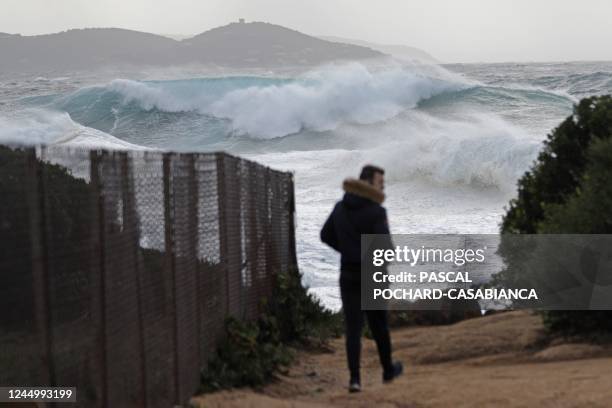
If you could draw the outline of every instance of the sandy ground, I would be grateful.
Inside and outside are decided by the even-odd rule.
[[[348,379],[342,338],[333,341],[329,351],[316,353],[300,352],[296,363],[275,382],[259,390],[241,389],[205,395],[192,399],[192,405],[198,407],[279,407],[399,407],[612,407],[612,346],[600,346],[584,344],[545,343],[540,318],[524,311],[494,315],[465,321],[451,326],[400,329],[392,333],[395,358],[404,361],[406,370],[404,375],[392,383],[383,386],[374,343],[365,339],[362,357],[362,393],[350,395],[346,389]]]

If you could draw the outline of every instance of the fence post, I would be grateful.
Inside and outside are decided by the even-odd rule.
[[[243,312],[243,294],[242,271],[243,267],[242,256],[242,219],[241,214],[243,206],[241,192],[241,160],[221,152],[217,157],[218,181],[220,237],[221,249],[221,260],[226,269],[227,291],[227,314],[242,318]]]
[[[295,238],[295,192],[293,172],[288,175],[289,182],[288,182],[289,210],[289,260],[293,268],[297,267],[298,263],[297,262],[296,239]]]
[[[92,311],[92,320],[97,328],[94,336],[98,349],[92,357],[92,363],[93,371],[99,373],[99,383],[95,384],[96,388],[96,394],[100,399],[99,407],[106,407],[108,396],[108,383],[106,357],[107,359],[106,340],[106,314],[105,253],[104,239],[105,235],[104,202],[100,173],[101,154],[93,149],[90,153],[90,178],[92,198],[92,221],[91,225],[92,231],[92,272],[90,277],[92,282],[90,287],[94,289],[91,293]]]
[[[188,217],[190,221],[189,239],[190,247],[190,252],[194,258],[195,265],[196,299],[196,327],[197,361],[201,362],[201,346],[202,342],[201,335],[201,303],[202,299],[201,294],[201,281],[199,259],[198,255],[199,243],[199,219],[198,214],[199,186],[196,168],[197,158],[199,156],[192,152],[189,156],[189,190],[190,194],[189,198]]]
[[[274,170],[271,174],[271,186],[270,190],[272,196],[270,204],[270,228],[272,231],[272,238],[270,244],[272,269],[274,274],[281,272],[282,266],[282,258],[281,253],[283,250],[282,244],[278,242],[282,239],[282,213],[283,209],[282,202],[282,193],[281,186],[279,185],[281,177],[279,173]]]
[[[165,236],[165,252],[166,270],[172,280],[171,287],[172,298],[173,323],[172,327],[174,347],[174,377],[175,399],[175,404],[180,404],[179,373],[179,360],[178,351],[179,347],[178,340],[178,329],[176,295],[176,275],[174,253],[174,233],[173,198],[171,176],[171,167],[172,153],[163,153],[163,174],[164,196],[164,214]]]
[[[264,271],[267,288],[267,295],[272,296],[272,288],[275,282],[275,274],[272,269],[271,256],[272,258],[272,249],[273,233],[271,230],[270,218],[271,214],[270,189],[270,176],[271,168],[266,167],[264,171],[264,206],[263,204],[264,211],[262,217],[262,227],[264,236],[265,246],[264,252],[265,256],[265,267]]]
[[[134,271],[133,275],[136,283],[136,299],[138,322],[139,348],[141,376],[140,380],[142,391],[142,403],[144,407],[148,406],[147,395],[147,382],[145,352],[142,304],[141,279],[141,270],[139,256],[139,244],[138,222],[136,214],[134,195],[133,175],[130,169],[130,158],[129,153],[125,152],[121,154],[121,187],[123,207],[123,219],[125,228],[128,232],[133,250],[133,262]]]
[[[34,148],[28,148],[26,152],[26,179],[30,226],[30,237],[32,253],[32,277],[35,317],[38,337],[43,350],[41,358],[44,385],[51,386],[55,385],[55,370],[52,352],[52,329],[50,312],[48,270],[48,258],[46,242],[45,195],[43,173]]]
[[[257,210],[258,201],[264,197],[258,196],[258,185],[262,170],[261,166],[253,162],[246,162],[248,165],[248,189],[248,221],[245,226],[246,233],[248,234],[248,239],[249,247],[247,251],[248,261],[248,278],[246,282],[249,286],[247,288],[247,307],[254,307],[254,310],[248,310],[247,313],[248,318],[254,318],[259,311],[260,298],[263,294],[260,288],[260,282],[257,275],[261,261],[259,258],[259,250],[262,243],[263,236],[259,237],[258,208]]]
[[[223,153],[217,153],[216,156],[217,192],[218,204],[219,240],[220,262],[224,269],[226,284],[226,306],[225,314],[228,315],[230,311],[230,284],[228,263],[227,242],[227,209],[225,199],[227,193],[225,179],[225,157]]]

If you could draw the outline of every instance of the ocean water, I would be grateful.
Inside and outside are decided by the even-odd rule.
[[[584,96],[612,93],[612,63],[480,64],[429,66],[389,62],[381,64],[344,63],[292,74],[211,75],[204,72],[127,73],[107,71],[96,73],[62,73],[56,76],[14,77],[0,74],[0,142],[80,145],[124,149],[150,148],[183,151],[206,151],[223,150],[242,155],[279,169],[295,171],[296,186],[298,258],[305,282],[329,308],[339,308],[337,254],[319,242],[318,231],[336,201],[342,196],[340,185],[344,177],[357,175],[362,164],[374,163],[387,169],[387,208],[393,233],[495,233],[509,199],[514,195],[517,179],[530,166],[548,133],[563,119],[572,113],[572,105]]]

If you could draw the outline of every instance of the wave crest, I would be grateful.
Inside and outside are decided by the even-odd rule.
[[[177,81],[145,82],[123,79],[114,80],[104,87],[82,90],[62,101],[62,107],[66,107],[76,100],[89,99],[91,109],[99,108],[108,110],[108,101],[118,100],[121,106],[133,104],[146,111],[156,110],[169,113],[192,112],[229,120],[230,132],[255,138],[275,138],[297,133],[304,130],[321,131],[332,130],[345,123],[370,124],[388,120],[406,109],[413,108],[421,101],[444,92],[454,91],[468,87],[468,83],[458,81],[455,77],[439,78],[397,67],[375,71],[357,63],[347,65],[322,68],[294,80],[275,80],[264,78],[251,77]]]
[[[147,148],[124,141],[104,132],[78,124],[72,120],[69,114],[36,109],[23,111],[17,117],[0,117],[0,143],[16,145],[66,145],[93,148],[103,148],[117,150],[143,150]]]
[[[353,148],[349,150],[343,149],[307,151],[289,151],[252,155],[254,159],[263,161],[279,168],[298,171],[306,185],[326,184],[334,188],[340,185],[342,178],[349,174],[357,174],[364,164],[373,163],[386,169],[386,177],[392,184],[422,181],[442,187],[463,186],[492,189],[508,194],[514,191],[516,181],[534,159],[541,146],[540,142],[531,138],[522,130],[493,115],[479,114],[466,115],[461,121],[436,118],[426,113],[412,111],[376,128],[376,137],[372,137],[372,129],[356,126],[344,127],[336,131],[339,137],[352,140]]]

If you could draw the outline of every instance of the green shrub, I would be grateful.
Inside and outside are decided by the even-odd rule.
[[[202,392],[208,392],[220,389],[242,386],[259,386],[270,380],[279,366],[286,365],[291,362],[292,355],[290,349],[278,342],[271,341],[270,337],[277,337],[277,333],[269,332],[270,326],[261,327],[257,322],[242,322],[233,318],[229,318],[226,322],[226,338],[210,361],[202,376]]]
[[[564,204],[571,196],[575,195],[582,182],[584,170],[589,161],[587,157],[589,146],[597,140],[608,140],[612,134],[612,96],[603,96],[584,99],[574,108],[574,114],[561,123],[548,137],[543,149],[531,169],[525,173],[518,183],[518,196],[510,202],[510,206],[502,222],[502,233],[539,233],[538,226],[545,219],[547,209],[556,204]]]
[[[340,313],[335,313],[325,308],[318,299],[307,290],[301,283],[301,275],[296,268],[285,273],[277,274],[273,294],[266,304],[266,318],[274,320],[279,330],[280,341],[287,343],[300,343],[304,345],[317,345],[332,337],[339,337],[343,330],[343,321]]]
[[[605,140],[594,140],[588,150],[588,163],[583,174],[580,184],[573,195],[569,196],[566,202],[562,204],[552,204],[547,208],[546,216],[539,225],[539,232],[546,233],[564,233],[569,232],[581,234],[608,234],[612,232],[612,138]]]
[[[221,389],[245,386],[260,386],[271,380],[279,369],[290,364],[294,356],[293,346],[319,346],[332,337],[338,337],[342,331],[342,322],[341,315],[325,309],[321,304],[301,283],[301,276],[296,270],[277,274],[272,296],[263,303],[264,312],[257,321],[243,322],[231,317],[226,320],[226,339],[218,349],[202,373],[202,392],[209,392]]]
[[[544,147],[533,166],[518,182],[518,197],[512,201],[502,224],[501,233],[548,233],[607,234],[612,233],[612,131],[612,96],[585,98],[575,107],[573,115],[569,117],[549,135]],[[548,311],[542,313],[543,321],[548,331],[555,334],[588,336],[600,332],[612,332],[612,311]],[[512,273],[506,271],[497,276],[498,282],[509,284],[521,283],[519,259],[512,258],[505,261],[513,264]]]

